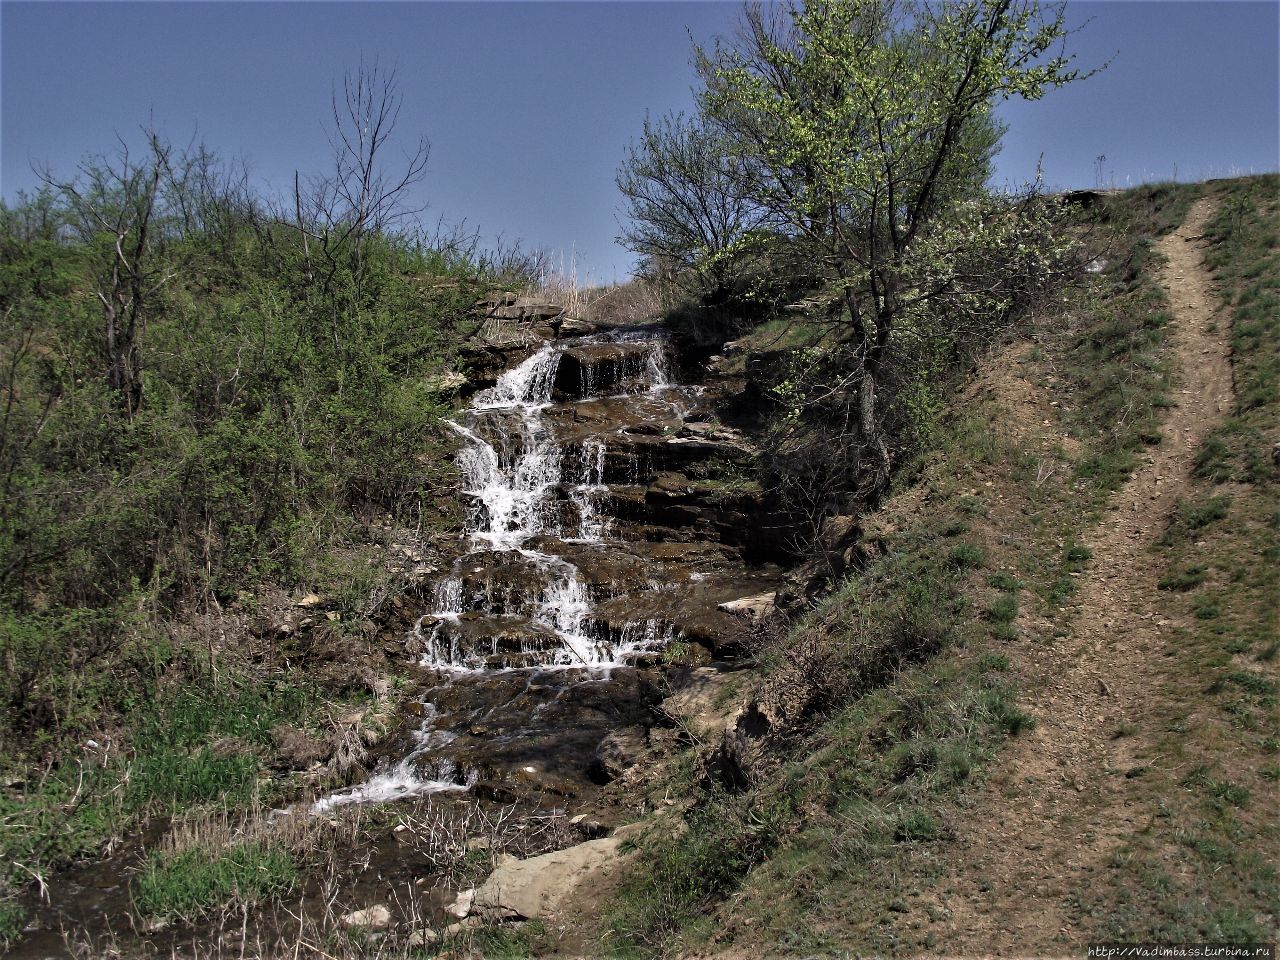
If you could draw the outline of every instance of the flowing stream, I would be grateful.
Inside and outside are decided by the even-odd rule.
[[[474,786],[480,773],[450,750],[459,734],[440,722],[439,697],[469,705],[482,703],[498,677],[523,679],[503,689],[533,700],[530,718],[544,714],[570,684],[601,680],[670,642],[679,634],[672,620],[650,616],[607,623],[596,616],[598,600],[616,599],[622,587],[604,577],[588,583],[575,557],[608,566],[611,552],[626,552],[622,541],[611,536],[612,520],[605,514],[607,447],[619,428],[606,418],[584,428],[577,424],[576,404],[603,399],[621,400],[632,409],[653,409],[655,418],[680,418],[694,391],[672,384],[666,339],[656,330],[629,330],[547,343],[480,393],[451,426],[465,442],[457,458],[468,506],[463,535],[466,546],[449,574],[435,583],[433,606],[415,624],[408,648],[421,652],[419,666],[438,673],[443,680],[417,708],[421,720],[406,754],[361,784],[326,796],[313,806],[318,813],[348,803],[385,802],[433,792],[464,791]],[[644,582],[646,592],[664,589],[660,577]]]

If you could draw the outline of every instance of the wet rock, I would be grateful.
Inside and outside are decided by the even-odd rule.
[[[366,908],[354,911],[345,915],[341,919],[342,925],[349,928],[363,928],[371,930],[384,930],[390,926],[392,918],[391,911],[384,905],[378,904]]]
[[[625,391],[627,381],[637,378],[648,369],[653,360],[655,347],[651,342],[624,342],[587,343],[567,349],[560,360],[553,386],[553,399],[569,400]]]
[[[600,743],[595,752],[594,770],[605,782],[617,779],[636,764],[648,749],[648,738],[646,730],[640,726],[626,729],[611,731]]]
[[[658,474],[651,484],[646,492],[646,500],[651,497],[680,498],[690,495],[692,489],[689,478],[683,474],[665,471]]]
[[[472,791],[476,797],[496,803],[503,804],[510,804],[515,802],[517,798],[516,793],[503,784],[493,781],[479,781],[474,786]]]

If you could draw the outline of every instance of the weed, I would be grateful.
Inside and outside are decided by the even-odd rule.
[[[992,623],[999,624],[1009,624],[1014,620],[1018,612],[1018,600],[1015,594],[1004,594],[998,598],[988,607],[987,616]]]
[[[1206,577],[1206,568],[1202,565],[1194,565],[1179,571],[1172,571],[1161,577],[1158,583],[1159,588],[1163,590],[1186,592],[1193,589],[1203,583]]]
[[[1064,549],[1062,561],[1064,569],[1070,572],[1081,572],[1088,561],[1092,559],[1094,553],[1087,547],[1078,543],[1074,543],[1069,545]]]
[[[1019,590],[1023,585],[1017,578],[1010,574],[1005,572],[998,572],[990,575],[988,582],[995,588],[1003,591],[1012,592]]]
[[[0,948],[6,948],[16,943],[23,933],[23,928],[26,917],[26,913],[20,904],[6,900],[0,900]]]
[[[895,839],[900,842],[914,842],[934,840],[940,835],[940,828],[935,818],[925,810],[919,809],[912,809],[901,816],[895,829]]]
[[[1228,495],[1209,495],[1180,500],[1176,508],[1174,519],[1163,541],[1168,543],[1179,537],[1188,537],[1200,531],[1211,524],[1227,516],[1231,500]]]
[[[966,542],[953,547],[949,554],[949,562],[955,567],[960,569],[979,568],[985,563],[985,554],[981,548]]]
[[[1220,601],[1215,596],[1206,595],[1195,598],[1192,606],[1193,612],[1198,619],[1207,620],[1215,619],[1221,616],[1222,610]]]
[[[984,696],[983,708],[988,717],[1009,736],[1017,736],[1034,728],[1036,722],[1034,717],[1019,708],[1008,690],[998,688],[987,692]]]
[[[1242,807],[1246,805],[1250,797],[1249,790],[1239,785],[1225,780],[1223,781],[1213,781],[1210,785],[1211,795],[1216,799],[1237,807]]]
[[[979,658],[978,665],[979,669],[985,671],[993,671],[1002,672],[1007,671],[1010,665],[1010,661],[1009,657],[1003,654],[991,653],[985,653]]]
[[[1276,693],[1276,684],[1262,676],[1247,670],[1236,670],[1231,672],[1226,676],[1226,680],[1253,694],[1260,696],[1269,696]]]
[[[193,848],[174,854],[152,854],[133,886],[134,907],[146,917],[192,919],[233,902],[249,904],[287,892],[297,882],[298,872],[292,858],[283,850],[266,844],[246,843],[224,852]]]

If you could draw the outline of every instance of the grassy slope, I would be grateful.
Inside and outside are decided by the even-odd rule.
[[[1201,448],[1196,466],[1197,490],[1181,503],[1165,534],[1158,557],[1168,611],[1194,627],[1176,631],[1155,679],[1161,686],[1160,763],[1134,792],[1158,811],[1146,829],[1132,836],[1110,863],[1115,874],[1102,897],[1085,897],[1084,908],[1097,916],[1103,932],[1122,938],[1153,934],[1165,938],[1274,939],[1280,908],[1280,830],[1275,799],[1280,768],[1277,654],[1280,650],[1280,472],[1271,457],[1280,431],[1280,178],[1272,176],[1209,186],[1221,202],[1208,234],[1213,245],[1207,261],[1220,286],[1225,307],[1222,322],[1230,324],[1237,409]]]
[[[223,254],[175,253],[178,277],[152,309],[142,346],[147,402],[135,419],[123,420],[100,375],[88,252],[78,245],[28,237],[6,220],[0,233],[0,302],[14,322],[0,336],[6,408],[0,444],[0,740],[0,949],[19,934],[33,890],[69,861],[115,847],[149,818],[277,802],[317,785],[291,773],[272,732],[283,725],[323,743],[342,734],[332,721],[373,698],[352,669],[318,677],[310,650],[340,644],[352,656],[373,644],[377,606],[404,585],[390,543],[412,541],[413,533],[392,526],[445,524],[422,491],[445,486],[451,477],[436,417],[449,406],[431,380],[454,356],[450,340],[472,324],[467,310],[488,277],[460,267],[452,275],[407,246],[380,254],[366,301],[347,305],[299,283],[297,271],[258,246],[242,224]],[[333,624],[317,613],[309,632],[287,594],[322,593]],[[344,306],[328,327],[314,322]],[[287,619],[296,625],[286,637],[276,627]]]
[[[765,672],[763,689],[847,677],[833,704],[782,750],[781,762],[749,790],[732,796],[688,775],[681,786],[695,796],[687,834],[655,849],[655,868],[636,879],[619,904],[613,926],[637,954],[671,953],[709,939],[763,944],[781,952],[902,952],[947,948],[929,932],[934,913],[929,890],[950,855],[950,825],[982,813],[969,808],[987,761],[1030,721],[1017,705],[1042,683],[1030,651],[1066,633],[1067,603],[1088,554],[1076,543],[1148,444],[1156,441],[1171,382],[1164,339],[1170,315],[1152,269],[1152,239],[1178,225],[1202,187],[1162,186],[1137,189],[1108,201],[1100,219],[1111,242],[1105,270],[1090,289],[1029,331],[1030,343],[997,356],[958,414],[872,526],[884,556],[797,626]],[[1273,842],[1258,789],[1277,769],[1263,754],[1276,748],[1273,687],[1258,667],[1274,658],[1273,576],[1260,561],[1274,554],[1276,511],[1258,454],[1261,432],[1274,428],[1274,293],[1254,289],[1275,282],[1274,235],[1263,229],[1275,178],[1209,187],[1225,195],[1214,265],[1229,284],[1239,284],[1234,332],[1240,395],[1261,398],[1227,426],[1202,471],[1251,475],[1255,484],[1235,495],[1226,521],[1208,521],[1213,589],[1225,591],[1214,617],[1207,587],[1170,591],[1170,602],[1199,603],[1204,625],[1163,671],[1173,713],[1208,690],[1222,716],[1208,736],[1226,767],[1238,756],[1255,756],[1248,786],[1210,768],[1194,777],[1188,818],[1160,826],[1195,865],[1177,881],[1142,873],[1140,855],[1118,857],[1115,869],[1138,873],[1105,886],[1104,902],[1083,905],[1103,931],[1133,935],[1244,932],[1272,897],[1270,872],[1251,849]],[[862,669],[862,682],[846,682],[870,658],[911,651],[885,682]],[[1163,563],[1185,571],[1176,524]],[[1205,876],[1215,863],[1234,867],[1232,882],[1210,884]],[[1169,734],[1187,751],[1197,739],[1172,720]],[[1141,883],[1147,888],[1124,903],[1116,895]],[[1189,912],[1193,893],[1208,903]]]

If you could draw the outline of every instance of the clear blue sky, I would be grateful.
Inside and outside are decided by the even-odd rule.
[[[424,192],[430,218],[441,216],[579,258],[579,273],[599,282],[626,276],[631,258],[614,244],[618,202],[612,174],[646,112],[690,108],[689,34],[702,41],[733,28],[738,3],[51,3],[2,1],[0,13],[0,192],[7,198],[34,184],[33,161],[69,172],[83,153],[110,148],[117,132],[130,137],[149,116],[175,142],[197,136],[225,155],[244,155],[260,182],[284,190],[294,171],[322,171],[329,152],[322,128],[332,84],[362,57],[398,66],[404,100],[401,128],[410,139],[424,133],[433,144]],[[1104,74],[1030,104],[1012,104],[1002,111],[1010,127],[999,162],[998,182],[1026,181],[1042,155],[1046,180],[1056,186],[1093,186],[1100,154],[1106,184],[1172,178],[1193,179],[1277,168],[1280,2],[1075,2],[1067,8],[1073,24],[1093,18],[1072,41],[1085,66],[1115,60]]]

